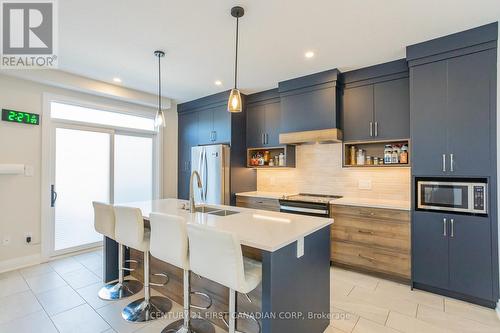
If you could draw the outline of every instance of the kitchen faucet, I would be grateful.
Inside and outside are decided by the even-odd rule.
[[[202,183],[201,178],[198,172],[196,170],[192,172],[190,179],[190,183],[189,202],[189,207],[190,213],[194,213],[196,209],[194,196],[193,181],[194,176],[196,176],[197,180],[197,185],[200,190],[202,187]]]

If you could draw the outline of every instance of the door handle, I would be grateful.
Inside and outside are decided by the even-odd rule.
[[[369,129],[370,133],[370,137],[373,137],[373,122],[369,122],[369,127],[370,127]]]
[[[265,138],[266,140],[265,139],[266,142],[264,143],[269,144],[268,139],[268,133],[265,134]]]
[[[261,141],[264,146],[265,143],[265,135],[263,132],[261,135]]]
[[[375,132],[375,137],[379,136],[378,135],[378,122],[375,122],[375,129],[374,134]]]
[[[213,131],[213,140],[214,142],[217,141],[217,132],[215,131]]]
[[[57,192],[55,190],[55,185],[51,185],[51,207],[55,207],[55,205],[57,198]]]
[[[369,231],[360,229],[359,228],[358,233],[365,234],[373,235],[374,234],[373,231]]]
[[[454,172],[454,154],[450,154],[450,171],[453,172]]]
[[[446,154],[443,154],[442,157],[442,171],[445,172],[446,172]]]
[[[451,225],[451,233],[450,235],[453,239],[454,235],[454,219],[450,219]]]
[[[447,219],[445,218],[443,218],[443,236],[445,236],[446,238],[447,234]]]

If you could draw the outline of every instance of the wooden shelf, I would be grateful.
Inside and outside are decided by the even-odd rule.
[[[351,141],[343,143],[343,167],[346,168],[411,168],[410,143],[410,139],[400,139],[398,140],[392,140],[370,141]],[[377,157],[383,161],[384,153],[384,149],[386,144],[397,145],[408,145],[408,163],[404,164],[400,163],[394,164],[376,164],[378,165],[370,164],[359,165],[355,164],[349,164],[350,158],[350,148],[355,145],[356,151],[360,148],[365,150],[365,156]]]
[[[255,148],[251,148],[247,149],[247,167],[257,169],[274,169],[295,168],[295,146],[291,145],[285,145],[283,146],[269,147]],[[251,165],[250,161],[253,155],[258,153],[263,154],[267,151],[269,151],[270,157],[273,160],[275,156],[279,156],[280,152],[284,154],[285,161],[285,165],[281,166],[274,165],[274,166],[265,165],[259,166],[255,165]]]

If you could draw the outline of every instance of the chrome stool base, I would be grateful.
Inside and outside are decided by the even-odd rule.
[[[189,328],[185,328],[183,319],[173,322],[163,329],[161,333],[215,333],[215,328],[213,324],[209,321],[204,319],[195,318],[191,318]]]
[[[136,294],[143,289],[143,285],[141,282],[134,280],[127,280],[122,283],[116,282],[108,284],[102,287],[99,291],[98,296],[103,300],[117,300],[121,299],[126,298],[135,294]]]
[[[167,298],[159,296],[151,296],[148,303],[143,297],[127,305],[122,311],[122,318],[130,322],[145,322],[160,319],[167,313],[171,310],[172,306],[172,302]]]

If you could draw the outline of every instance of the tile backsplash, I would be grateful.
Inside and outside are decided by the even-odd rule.
[[[257,189],[261,191],[284,192],[296,192],[341,195],[347,197],[410,201],[410,168],[342,168],[342,144],[338,143],[332,144],[314,144],[300,145],[296,147],[296,169],[265,169],[257,170]]]

